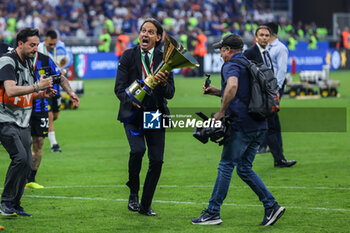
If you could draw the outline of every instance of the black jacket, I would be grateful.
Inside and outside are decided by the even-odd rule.
[[[264,60],[259,49],[257,45],[256,44],[252,46],[251,47],[244,51],[244,53],[243,53],[245,57],[252,61],[255,61],[257,63],[264,63]],[[270,58],[271,69],[273,70],[272,60]]]
[[[244,51],[244,56],[248,58],[249,60],[256,61],[258,63],[264,63],[264,61],[261,54],[259,49],[257,45],[256,44],[252,46],[251,47]]]
[[[114,90],[116,95],[120,101],[120,104],[118,116],[118,120],[125,122],[125,121],[134,115],[136,111],[143,113],[137,107],[132,106],[132,99],[126,94],[125,90],[132,83],[137,79],[142,79],[142,75],[141,52],[140,46],[136,46],[136,47],[129,49],[124,52],[120,58],[118,66],[116,81]],[[160,84],[153,91],[152,96],[145,98],[151,98],[151,105],[147,107],[147,110],[154,110],[158,109],[164,114],[170,115],[169,110],[167,107],[167,103],[166,99],[170,99],[174,96],[175,90],[173,75],[174,74],[170,73],[168,79],[166,87]],[[153,59],[154,65],[156,69],[161,62],[163,58],[163,53],[157,46],[154,51],[154,55]]]

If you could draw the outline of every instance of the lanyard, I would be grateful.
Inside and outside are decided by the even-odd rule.
[[[150,57],[150,61],[152,61],[150,66],[150,71],[149,69],[148,71],[148,67],[147,67],[143,53],[143,52],[141,53],[142,67],[146,77],[150,74],[152,74],[152,72],[151,72],[154,62],[153,61],[154,49],[153,52]]]
[[[33,65],[33,69],[35,70],[37,64],[38,58],[38,53],[36,53],[32,63]]]

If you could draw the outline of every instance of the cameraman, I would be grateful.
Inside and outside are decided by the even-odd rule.
[[[231,135],[225,142],[218,169],[218,173],[216,181],[208,207],[201,216],[192,220],[192,224],[209,225],[214,225],[222,223],[220,216],[220,208],[227,194],[229,187],[233,170],[236,165],[237,173],[243,181],[247,183],[256,194],[265,207],[265,215],[263,221],[259,224],[265,226],[274,224],[284,212],[285,208],[278,205],[275,199],[257,174],[252,170],[252,166],[258,146],[264,139],[267,128],[267,124],[266,120],[260,121],[255,121],[249,116],[247,107],[240,99],[249,102],[250,95],[249,82],[249,76],[247,68],[237,60],[241,60],[248,63],[247,59],[242,55],[243,42],[240,36],[233,34],[229,34],[220,41],[212,45],[216,49],[220,49],[221,56],[224,61],[221,72],[222,80],[221,84],[222,91],[210,85],[207,89],[203,85],[203,91],[208,94],[217,96],[222,98],[221,108],[214,116],[215,120],[220,120],[226,115],[235,114],[239,116],[239,119],[231,124]]]

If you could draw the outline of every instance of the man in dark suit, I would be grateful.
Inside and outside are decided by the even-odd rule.
[[[282,145],[282,141],[280,132],[279,119],[277,114],[269,118],[268,119],[268,132],[266,136],[265,142],[263,142],[258,151],[258,153],[267,153],[266,147],[268,145],[274,158],[274,167],[288,167],[292,166],[297,162],[293,160],[289,161],[284,157]],[[264,63],[273,70],[273,65],[272,60],[269,53],[267,49],[272,33],[271,28],[265,25],[263,25],[258,27],[255,33],[256,44],[247,49],[243,54],[250,60],[256,61],[258,63]]]
[[[267,51],[267,45],[268,45],[271,34],[270,30],[271,29],[266,26],[259,26],[256,31],[255,34],[256,44],[244,51],[244,55],[250,60],[256,61],[258,63],[264,63],[273,70],[271,60],[269,55]]]
[[[124,125],[125,130],[130,147],[129,170],[129,180],[126,184],[130,189],[130,193],[128,207],[129,211],[137,211],[141,214],[149,216],[157,216],[151,207],[153,197],[160,175],[163,162],[163,158],[165,142],[165,129],[161,127],[160,129],[143,129],[143,115],[144,111],[159,111],[163,114],[170,115],[169,110],[167,107],[167,99],[171,99],[174,95],[175,91],[174,82],[172,73],[164,72],[159,72],[154,76],[160,83],[153,91],[151,95],[146,97],[145,103],[142,107],[136,103],[129,97],[125,91],[126,88],[137,79],[144,79],[151,73],[156,70],[157,66],[162,62],[163,54],[159,45],[161,41],[163,32],[161,24],[156,19],[148,19],[141,25],[139,37],[140,44],[134,48],[126,50],[122,55],[119,62],[115,86],[115,93],[120,101],[120,105],[118,118]],[[149,167],[144,184],[142,197],[140,205],[139,202],[138,193],[140,184],[139,177],[142,163],[142,159],[146,149],[145,142],[146,141],[148,149]]]

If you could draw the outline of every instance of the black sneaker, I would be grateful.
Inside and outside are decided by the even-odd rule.
[[[51,152],[62,152],[62,151],[58,144],[54,144],[51,149]]]
[[[265,226],[273,225],[284,213],[285,211],[285,207],[283,207],[279,206],[277,203],[271,208],[269,208],[265,209],[265,213],[263,221],[260,224],[260,225]]]
[[[211,213],[206,209],[201,213],[203,214],[199,217],[192,220],[192,224],[205,225],[217,225],[222,223],[223,222],[220,217],[220,214],[218,213]]]
[[[0,211],[3,216],[17,216],[16,211],[13,207],[12,203],[8,202],[2,202],[0,206]]]
[[[23,207],[19,206],[17,206],[14,208],[17,215],[20,216],[29,217],[33,215],[29,213],[25,211],[24,211]]]

